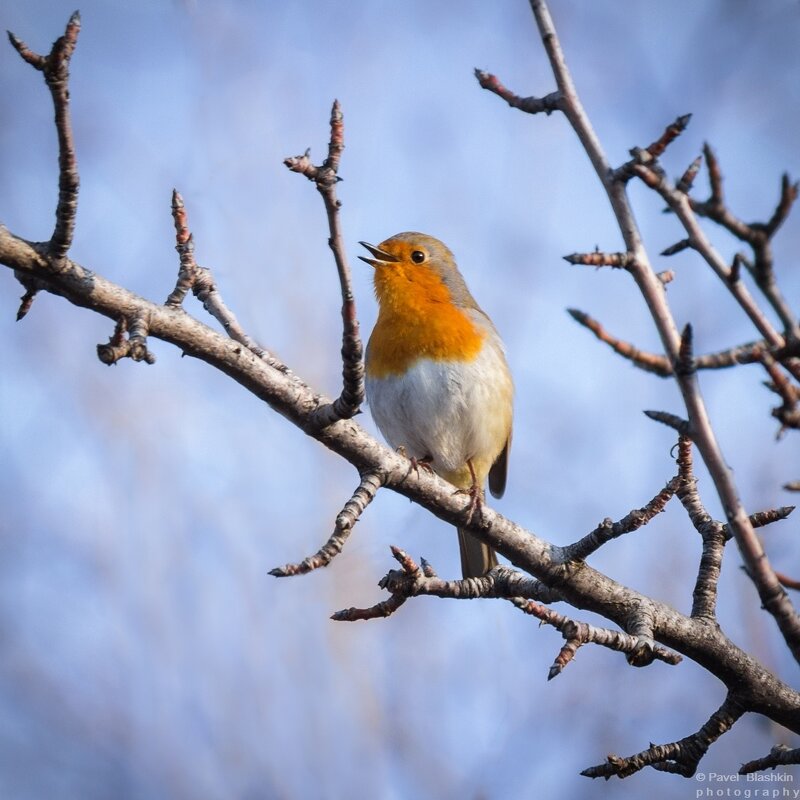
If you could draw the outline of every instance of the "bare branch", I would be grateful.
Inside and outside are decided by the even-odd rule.
[[[564,260],[573,265],[599,266],[608,266],[616,268],[628,268],[632,265],[633,257],[631,253],[605,253],[597,250],[590,253],[574,253],[569,255],[563,256]]]
[[[389,599],[382,601],[367,609],[361,609],[353,607],[335,612],[329,617],[334,621],[342,621],[346,622],[363,621],[391,616],[397,610],[406,602],[407,598],[400,595],[392,595]]]
[[[319,168],[311,163],[308,150],[301,156],[285,159],[284,163],[290,170],[304,175],[315,183],[324,201],[330,232],[329,245],[333,253],[339,276],[342,300],[343,335],[341,352],[343,363],[343,386],[340,396],[330,404],[319,408],[315,413],[314,424],[323,428],[341,419],[349,419],[359,413],[365,395],[364,380],[363,346],[360,334],[350,270],[346,257],[339,216],[341,204],[336,195],[336,184],[339,180],[338,169],[344,145],[343,117],[338,100],[333,103],[330,121],[331,133],[327,158]]]
[[[686,420],[672,413],[656,410],[644,410],[645,415],[654,420],[670,427],[682,435],[688,435],[690,428],[690,423]]]
[[[57,269],[70,249],[74,232],[79,186],[79,179],[69,109],[69,63],[76,46],[81,26],[80,14],[76,11],[70,17],[63,35],[56,40],[47,56],[37,54],[30,50],[26,44],[9,32],[10,42],[24,60],[42,72],[53,99],[59,151],[59,197],[56,212],[56,224],[47,249]]]
[[[307,573],[318,568],[327,566],[335,556],[341,552],[354,526],[366,508],[373,500],[382,483],[381,475],[376,472],[367,472],[362,476],[358,487],[336,518],[335,527],[333,534],[317,553],[296,564],[290,564],[271,570],[269,574],[276,577],[284,577]]]
[[[155,356],[148,350],[146,342],[149,326],[143,314],[135,314],[129,323],[125,317],[121,317],[117,322],[115,330],[108,343],[97,345],[97,353],[99,360],[109,366],[116,363],[123,358],[131,358],[134,362],[143,361],[149,364],[154,364],[156,360]]]
[[[676,742],[663,745],[652,745],[646,750],[631,756],[623,758],[615,755],[608,756],[606,763],[586,769],[581,774],[587,777],[608,779],[613,776],[621,778],[628,777],[648,766],[667,772],[676,773],[685,777],[691,777],[695,773],[697,766],[711,745],[729,730],[743,714],[745,710],[730,693],[722,705],[697,732]]]
[[[667,257],[677,254],[686,249],[691,247],[691,242],[688,238],[679,241],[673,245],[665,249],[661,253],[662,256]]]
[[[247,334],[232,311],[225,302],[214,279],[210,269],[200,266],[196,263],[194,253],[194,238],[189,228],[188,219],[184,201],[180,193],[173,188],[172,199],[172,212],[176,233],[176,249],[179,254],[180,265],[176,285],[165,302],[167,308],[179,308],[190,289],[202,304],[205,310],[219,322],[230,338],[241,344],[274,369],[280,372],[301,387],[308,388],[286,365]]]
[[[686,114],[677,118],[674,122],[667,126],[660,138],[645,148],[645,152],[649,155],[651,159],[657,159],[664,153],[666,149],[687,127],[691,119],[692,114]]]
[[[393,593],[388,600],[382,601],[367,609],[350,608],[336,612],[330,616],[333,621],[364,621],[379,618],[388,617],[404,604],[410,595],[390,589],[391,579],[395,572],[391,572],[379,582],[380,588],[388,588]],[[421,569],[412,558],[399,548],[391,545],[391,550],[394,557],[401,565],[400,573],[413,582],[419,577],[424,578],[433,571],[428,564]]]
[[[686,195],[676,189],[663,174],[654,172],[650,167],[637,164],[632,167],[635,174],[647,185],[659,193],[679,219],[687,233],[692,246],[704,259],[725,284],[731,293],[767,342],[770,347],[780,348],[786,344],[783,336],[777,332],[758,306],[742,281],[733,280],[730,269],[708,239],[695,216],[692,203]]]
[[[183,199],[177,190],[173,188],[172,201],[172,212],[176,233],[176,249],[179,255],[180,265],[178,278],[175,287],[165,302],[167,306],[177,307],[181,305],[187,293],[193,288],[196,281],[198,268],[194,258],[194,246],[193,237],[188,227],[188,222]]]
[[[703,156],[697,156],[678,181],[676,186],[677,190],[685,194],[688,194],[692,187],[703,161]]]
[[[506,88],[495,75],[479,69],[475,69],[474,73],[481,87],[499,96],[512,107],[531,114],[542,113],[549,114],[556,110],[560,110],[561,96],[559,92],[554,92],[542,98],[534,97],[520,97]]]
[[[750,515],[750,520],[753,528],[760,528],[785,519],[795,510],[796,506],[783,506],[777,508],[756,512]],[[729,529],[729,525],[725,525],[726,539],[732,538],[732,534]]]
[[[800,400],[800,387],[793,384],[770,353],[765,348],[757,352],[757,358],[762,364],[772,380],[771,387],[782,399],[782,405],[772,409],[772,415],[780,421],[781,425],[777,435],[779,438],[787,428],[800,428],[800,408],[798,404]]]
[[[632,511],[616,523],[609,518],[605,518],[595,529],[578,541],[564,548],[564,557],[571,561],[582,561],[612,539],[637,530],[645,525],[665,509],[667,503],[675,493],[679,485],[679,477],[675,476],[643,507]]]
[[[643,370],[654,373],[662,377],[670,377],[673,373],[672,366],[666,357],[662,355],[644,352],[627,342],[621,340],[608,333],[600,323],[584,312],[577,309],[569,308],[568,313],[581,325],[589,330],[601,341],[607,344],[617,353],[630,361]]]
[[[786,332],[793,335],[797,333],[797,318],[780,292],[775,281],[771,240],[786,219],[798,195],[798,184],[791,182],[787,173],[782,176],[780,198],[775,210],[767,223],[746,223],[735,216],[725,204],[722,189],[722,175],[717,157],[706,142],[704,152],[708,166],[712,195],[704,203],[688,198],[691,208],[698,214],[708,218],[726,229],[736,237],[752,247],[754,258],[751,272],[759,288],[779,316]]]
[[[20,299],[20,304],[16,316],[16,321],[21,321],[31,309],[34,300],[39,291],[46,288],[46,284],[39,280],[33,277],[27,276],[21,273],[15,273],[15,276],[26,291]]]
[[[596,320],[589,315],[577,309],[568,308],[567,311],[577,322],[590,331],[601,341],[605,343],[621,356],[629,360],[639,368],[665,378],[674,376],[672,365],[664,355],[640,350],[630,343],[613,336]],[[696,370],[723,369],[760,361],[760,355],[767,346],[762,339],[714,353],[701,354],[694,358],[694,366]],[[786,347],[773,352],[777,358],[785,358]]]
[[[800,748],[792,749],[785,745],[780,744],[773,747],[767,756],[743,764],[739,770],[739,774],[744,775],[767,769],[773,769],[779,766],[792,765],[800,763]]]
[[[687,436],[680,436],[678,444],[678,463],[680,482],[676,494],[687,513],[693,525],[702,538],[702,552],[693,594],[692,617],[713,619],[716,615],[717,589],[725,543],[727,539],[725,527],[710,516],[703,505],[697,489],[697,481],[693,471],[692,442]]]
[[[511,598],[510,602],[525,613],[534,616],[543,623],[553,626],[562,633],[565,643],[548,672],[548,681],[558,676],[573,659],[579,648],[584,644],[593,643],[626,654],[630,663],[637,666],[643,666],[638,660],[643,649],[641,637],[576,621],[554,611],[534,601],[521,598]],[[671,665],[676,665],[682,661],[682,656],[656,644],[653,648],[646,648],[650,654],[648,664],[655,658]]]
[[[578,648],[587,643],[594,643],[626,654],[630,663],[639,666],[649,663],[655,658],[674,665],[681,661],[681,656],[652,642],[652,628],[648,625],[641,627],[642,616],[638,614],[632,634],[597,627],[575,621],[536,602],[534,598],[547,602],[563,599],[539,581],[534,581],[514,570],[503,566],[495,567],[482,577],[449,581],[440,579],[427,563],[421,568],[402,550],[392,546],[393,555],[401,563],[401,569],[389,572],[380,582],[380,586],[391,593],[391,598],[368,609],[350,609],[334,614],[334,619],[347,621],[369,619],[386,616],[394,611],[408,598],[425,595],[454,599],[467,599],[503,597],[522,611],[559,630],[566,641],[549,672],[548,680],[558,675],[573,658]]]
[[[783,587],[795,590],[800,590],[800,580],[791,577],[784,574],[780,572],[776,571],[776,574]]]
[[[632,159],[611,172],[612,181],[626,184],[635,174],[633,167],[637,165],[648,165],[660,174],[662,169],[657,165],[657,160],[671,143],[685,130],[691,118],[691,114],[687,114],[677,118],[674,122],[667,126],[661,136],[655,141],[645,148],[634,147],[629,151]]]

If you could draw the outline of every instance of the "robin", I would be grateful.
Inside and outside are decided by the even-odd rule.
[[[470,293],[450,250],[439,240],[421,233],[404,231],[375,246],[360,241],[374,258],[358,256],[374,268],[374,287],[380,310],[366,350],[366,391],[373,418],[390,445],[408,455],[414,463],[426,466],[461,490],[470,493],[479,505],[487,477],[492,496],[501,497],[505,489],[512,427],[513,384],[500,335]],[[498,563],[493,549],[458,528],[463,577],[479,577]]]

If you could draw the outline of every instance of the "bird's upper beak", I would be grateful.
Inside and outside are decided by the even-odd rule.
[[[397,257],[366,242],[360,241],[359,243],[367,249],[375,258],[370,258],[363,256],[358,256],[359,259],[367,263],[373,267],[388,263],[394,263],[400,261]]]

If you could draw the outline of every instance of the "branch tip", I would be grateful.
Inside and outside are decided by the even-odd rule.
[[[543,97],[521,97],[505,87],[495,75],[486,71],[476,68],[474,72],[476,78],[482,88],[495,94],[507,102],[509,106],[530,114],[543,113],[548,115],[556,110],[560,110],[563,98],[560,91],[553,92]]]
[[[564,260],[573,265],[581,265],[601,267],[602,266],[609,266],[615,268],[630,268],[635,262],[633,254],[627,252],[607,253],[596,250],[589,253],[574,253],[563,256]]]
[[[703,156],[701,155],[695,158],[678,181],[676,185],[676,189],[683,194],[688,194],[692,187],[703,161]]]
[[[690,430],[690,423],[674,414],[667,412],[655,410],[645,410],[644,414],[653,420],[659,422],[672,428],[682,435],[688,435]]]
[[[659,255],[667,257],[681,252],[686,249],[692,247],[692,243],[689,238],[685,238],[670,246],[663,250]]]

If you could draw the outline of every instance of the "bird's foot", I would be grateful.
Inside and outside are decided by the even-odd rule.
[[[471,524],[476,514],[480,514],[484,503],[481,490],[477,485],[474,484],[467,489],[458,489],[454,494],[464,495],[468,495],[469,499],[468,514],[466,522],[467,525]]]
[[[409,456],[405,448],[402,445],[395,450],[401,455],[407,458],[410,462],[409,475],[412,471],[418,474],[421,468],[422,469],[430,474],[435,474],[432,465],[433,458],[429,455],[419,459],[413,456]]]
[[[467,460],[467,465],[469,469],[471,478],[471,484],[468,488],[457,490],[456,494],[465,494],[469,496],[470,500],[468,509],[467,524],[471,524],[477,512],[479,515],[483,507],[483,493],[481,487],[478,482],[471,460]]]

